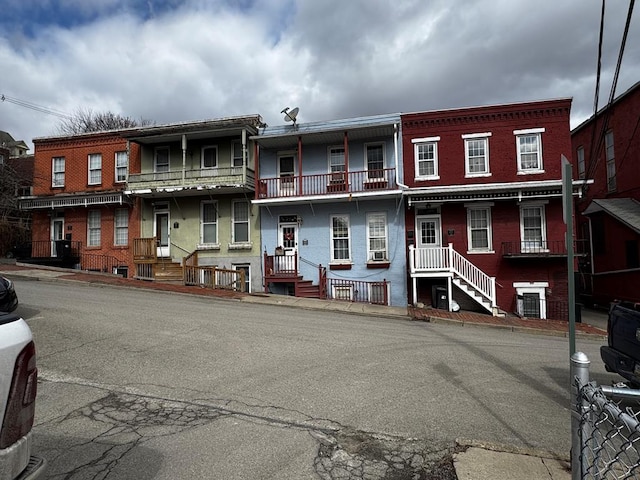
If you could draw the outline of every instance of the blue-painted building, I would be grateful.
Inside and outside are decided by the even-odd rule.
[[[263,285],[266,292],[282,294],[401,306],[407,306],[407,282],[404,207],[402,192],[402,159],[400,114],[383,115],[301,124],[293,123],[261,129],[258,135],[251,137],[256,146],[256,195],[252,203],[260,207],[260,216],[263,257]]]

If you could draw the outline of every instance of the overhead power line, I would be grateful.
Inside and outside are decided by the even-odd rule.
[[[47,107],[42,106],[34,103],[19,99],[8,96],[4,94],[0,94],[0,101],[10,103],[20,106],[39,112],[59,117],[65,119],[72,119],[73,116],[64,112]]]

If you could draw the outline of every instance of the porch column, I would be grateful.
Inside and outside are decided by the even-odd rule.
[[[185,174],[186,166],[186,161],[187,141],[186,136],[184,133],[182,136],[182,167],[182,181],[184,185],[185,178],[186,172]]]
[[[452,277],[449,275],[447,278],[447,286],[448,306],[448,311],[452,312]]]
[[[416,306],[418,302],[417,301],[417,279],[416,277],[412,277],[412,287],[413,301],[413,305]]]
[[[303,194],[303,189],[302,191],[303,185],[302,176],[303,172],[302,167],[302,137],[298,135],[298,170],[299,174],[298,179],[298,194],[301,195]]]
[[[349,162],[348,139],[348,132],[344,131],[344,138],[343,142],[344,146],[345,173],[345,182],[346,190],[348,191],[350,190],[349,173]]]
[[[255,199],[258,199],[260,194],[260,189],[261,183],[260,179],[259,156],[259,147],[257,141],[254,144],[254,170],[255,174],[254,183],[255,183],[254,190],[254,195]]]

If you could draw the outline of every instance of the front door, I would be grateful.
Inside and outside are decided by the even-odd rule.
[[[416,224],[417,248],[427,250],[426,255],[423,256],[428,263],[427,268],[437,269],[444,268],[446,264],[445,257],[445,251],[441,248],[442,242],[441,221],[440,216],[435,215],[433,216],[425,216],[417,217]]]
[[[297,259],[298,232],[298,227],[297,223],[280,223],[279,226],[278,241],[278,245],[283,248],[283,255],[276,255],[276,269],[280,272],[284,272],[293,273],[297,271],[296,261]]]
[[[286,155],[280,155],[278,159],[279,194],[282,196],[290,196],[295,195],[295,156],[291,153]]]
[[[161,258],[164,257],[169,257],[169,246],[170,242],[169,225],[169,211],[155,211],[155,235],[157,243],[157,256]]]
[[[59,218],[54,218],[51,222],[51,256],[56,258],[57,254],[56,241],[63,240],[64,224],[64,220]]]

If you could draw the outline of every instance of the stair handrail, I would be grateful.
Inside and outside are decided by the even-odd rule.
[[[456,274],[472,286],[483,296],[488,299],[492,307],[496,307],[496,278],[488,275],[467,259],[453,248],[453,244],[449,244],[449,263],[451,271]]]

